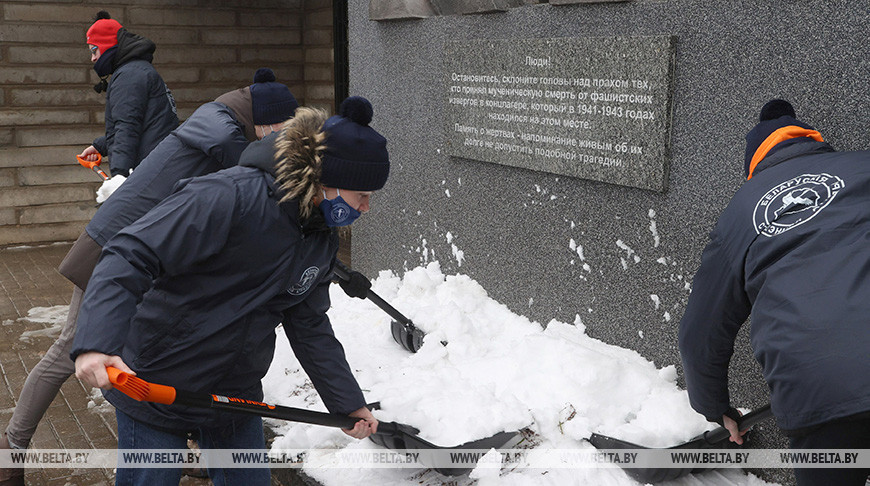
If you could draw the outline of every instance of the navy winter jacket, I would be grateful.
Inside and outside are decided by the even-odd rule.
[[[105,115],[106,134],[94,140],[93,145],[104,156],[108,156],[112,174],[126,175],[140,163],[178,124],[175,102],[165,83],[151,63],[155,46],[150,40],[123,30],[119,35],[118,50],[115,55],[115,68],[107,89]]]
[[[71,358],[90,350],[119,355],[144,379],[189,390],[262,400],[261,379],[269,368],[275,347],[275,328],[281,321],[295,353],[330,412],[346,414],[364,406],[365,401],[346,361],[342,346],[334,336],[326,311],[330,304],[328,288],[338,246],[337,234],[326,226],[318,209],[307,221],[300,221],[296,201],[278,204],[281,194],[274,177],[273,136],[252,144],[242,157],[243,165],[186,181],[183,186],[135,223],[120,231],[106,246],[84,296]],[[137,402],[112,389],[104,394],[119,409],[145,423],[181,430],[218,424],[219,412]]]
[[[86,228],[89,235],[102,246],[120,230],[138,219],[170,194],[176,183],[183,179],[207,174],[236,165],[242,152],[248,145],[243,126],[232,111],[223,103],[211,102],[203,105],[194,112],[187,121],[171,133],[150,153],[127,179],[101,206]]]
[[[679,341],[690,401],[693,408],[711,420],[719,420],[729,405],[727,373],[736,334],[751,312],[751,345],[771,391],[771,406],[779,426],[787,430],[799,429],[870,410],[870,333],[867,325],[870,308],[870,152],[834,152],[825,142],[805,141],[782,148],[761,160],[752,178],[742,186],[721,215],[704,252],[686,312],[680,324]]]

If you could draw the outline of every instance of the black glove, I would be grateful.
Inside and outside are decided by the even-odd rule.
[[[740,411],[733,407],[729,406],[724,415],[730,418],[739,424],[742,414]],[[710,420],[708,417],[708,421],[714,422],[720,425],[720,426],[724,426],[724,420],[722,416],[719,416],[717,420]]]
[[[364,299],[366,298],[368,291],[371,287],[371,283],[362,273],[355,271],[351,271],[349,274],[349,280],[338,278],[339,284],[348,296]]]

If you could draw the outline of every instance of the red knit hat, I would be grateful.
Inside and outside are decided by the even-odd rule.
[[[117,20],[105,18],[96,21],[88,30],[86,35],[87,43],[98,47],[101,54],[106,52],[110,48],[118,44],[117,33],[123,27]]]

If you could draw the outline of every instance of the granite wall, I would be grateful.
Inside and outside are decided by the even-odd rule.
[[[437,259],[446,273],[466,273],[481,283],[495,299],[538,321],[582,322],[590,336],[636,350],[661,366],[679,363],[676,330],[685,308],[702,249],[719,214],[743,180],[744,137],[765,101],[778,96],[792,101],[800,118],[815,126],[837,150],[855,150],[870,147],[866,108],[870,91],[867,2],[712,2],[697,0],[641,0],[619,3],[565,5],[527,5],[495,13],[443,16],[412,20],[371,21],[368,0],[349,0],[351,93],[370,97],[375,107],[374,126],[388,138],[393,170],[387,186],[373,198],[373,210],[354,226],[354,263],[362,271],[411,268]],[[665,191],[649,190],[450,156],[447,120],[448,78],[446,53],[450,41],[608,37],[675,36],[675,50],[667,179]],[[734,404],[751,408],[767,402],[768,392],[749,348],[746,325],[741,333],[731,375]],[[759,444],[784,448],[785,440],[770,422],[760,427]],[[789,472],[763,471],[768,479],[790,482]]]

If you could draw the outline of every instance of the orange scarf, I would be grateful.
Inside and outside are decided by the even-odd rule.
[[[758,164],[768,153],[772,148],[781,142],[789,139],[803,137],[808,137],[820,142],[824,141],[819,132],[815,130],[810,130],[794,125],[790,125],[778,129],[769,135],[759,147],[756,151],[751,161],[749,168],[749,173],[747,180],[752,178],[754,170]]]

